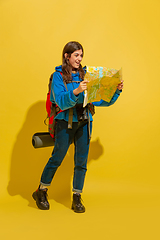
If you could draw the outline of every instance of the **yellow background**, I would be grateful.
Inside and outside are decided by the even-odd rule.
[[[0,183],[0,231],[1,239],[45,239],[49,238],[58,239],[124,239],[160,239],[159,227],[160,215],[160,181],[159,172],[160,164],[159,139],[160,127],[159,123],[160,117],[159,105],[160,101],[160,81],[159,77],[160,55],[160,14],[160,0],[101,0],[97,1],[85,0],[78,1],[52,0],[0,0],[0,63],[1,73],[0,100],[1,104],[0,119],[1,134],[0,141],[1,150]],[[96,112],[87,173],[83,196],[84,203],[87,210],[85,214],[76,214],[70,210],[71,198],[71,184],[73,168],[73,145],[70,149],[49,190],[49,197],[51,205],[50,211],[41,211],[37,209],[30,195],[37,187],[42,170],[53,148],[39,149],[34,149],[31,144],[31,137],[35,132],[47,130],[43,122],[46,116],[45,103],[48,80],[55,67],[61,63],[61,53],[65,44],[72,40],[77,40],[84,46],[85,53],[82,64],[92,66],[104,66],[123,70],[124,90],[117,102],[109,108],[96,108]]]

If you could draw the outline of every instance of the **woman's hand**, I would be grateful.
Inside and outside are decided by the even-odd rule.
[[[79,87],[73,90],[74,95],[77,95],[82,92],[86,90],[87,90],[87,86],[88,80],[85,80],[81,82],[80,83]]]
[[[123,88],[123,83],[124,81],[122,79],[120,84],[118,84],[117,88],[118,90],[122,90]]]

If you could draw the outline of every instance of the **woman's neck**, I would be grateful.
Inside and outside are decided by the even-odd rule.
[[[74,68],[72,68],[72,73],[74,73],[74,74],[78,72],[78,69]]]

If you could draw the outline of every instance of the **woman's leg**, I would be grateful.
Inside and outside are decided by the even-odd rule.
[[[88,134],[88,123],[80,123],[78,130],[76,131],[74,140],[75,144],[75,150],[74,161],[75,165],[74,169],[73,186],[73,191],[79,193],[81,193],[83,188],[85,177],[85,176],[87,169],[87,161],[88,157],[89,147],[90,142]],[[90,132],[92,132],[92,121],[90,124]]]
[[[48,186],[50,185],[55,173],[57,169],[61,164],[63,160],[72,141],[73,133],[72,129],[68,129],[68,124],[66,121],[62,120],[58,120],[56,124],[55,135],[55,144],[54,149],[52,153],[52,155],[45,167],[42,174],[40,183],[44,186]]]
[[[53,177],[57,169],[60,165],[64,158],[71,142],[72,142],[72,135],[74,135],[74,134],[72,130],[68,130],[68,123],[62,120],[58,120],[56,126],[55,140],[55,144],[54,149],[52,153],[52,157],[50,158],[43,171],[41,178],[41,184],[37,190],[32,194],[32,196],[36,202],[36,203],[38,207],[39,208],[43,210],[48,210],[50,207],[49,203],[47,199],[47,188],[51,183]]]
[[[84,183],[86,171],[87,171],[87,161],[89,149],[90,140],[89,139],[88,127],[88,123],[81,123],[79,126],[79,127],[75,134],[75,140],[74,138],[75,146],[75,152],[74,161],[75,165],[74,169],[73,186],[73,192],[74,190],[73,197],[72,205],[71,207],[74,212],[79,213],[83,213],[85,212],[85,208],[81,201],[81,194],[80,194],[82,191]],[[90,128],[90,133],[92,129],[92,123],[91,121]]]

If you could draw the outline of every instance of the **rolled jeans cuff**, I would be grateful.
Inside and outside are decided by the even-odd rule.
[[[73,187],[72,191],[78,193],[82,193],[82,190],[74,189]]]
[[[40,184],[47,187],[48,186],[52,185],[51,184],[47,184],[40,181]]]

